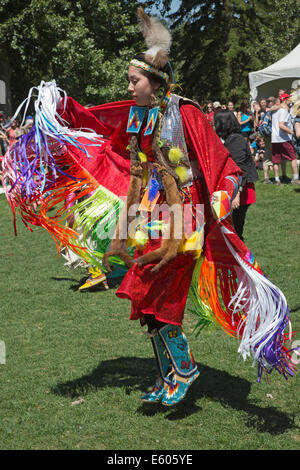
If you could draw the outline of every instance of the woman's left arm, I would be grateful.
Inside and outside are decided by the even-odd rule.
[[[294,125],[294,129],[296,138],[300,140],[300,122],[296,122]]]

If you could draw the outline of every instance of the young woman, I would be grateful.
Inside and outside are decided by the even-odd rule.
[[[250,354],[259,364],[259,380],[263,370],[293,374],[289,352],[284,345],[283,331],[288,323],[288,309],[284,296],[278,288],[268,281],[251,253],[234,231],[231,220],[231,203],[235,198],[242,173],[196,103],[172,93],[173,85],[168,55],[171,39],[168,31],[156,19],[148,17],[140,7],[138,11],[141,30],[148,50],[132,59],[128,71],[128,90],[133,100],[129,102],[111,103],[86,110],[68,96],[67,102],[58,99],[58,92],[53,83],[45,84],[45,99],[35,109],[41,109],[37,122],[42,118],[51,93],[64,121],[57,121],[57,113],[47,113],[47,122],[40,124],[39,137],[42,146],[48,135],[60,144],[51,154],[49,175],[55,172],[55,187],[43,183],[38,191],[52,191],[51,198],[41,199],[41,214],[30,214],[30,199],[36,197],[36,187],[30,192],[30,171],[39,171],[42,160],[37,144],[36,168],[33,163],[20,166],[30,170],[23,174],[24,182],[20,183],[18,168],[13,174],[11,161],[7,158],[5,176],[13,190],[6,194],[12,204],[20,204],[28,222],[31,216],[34,223],[43,225],[62,243],[85,256],[85,251],[74,242],[75,233],[60,226],[56,216],[52,227],[50,217],[44,216],[56,201],[66,200],[66,194],[77,194],[82,199],[84,195],[92,194],[91,198],[76,206],[76,210],[82,220],[85,207],[90,215],[96,213],[99,232],[108,233],[108,240],[102,240],[99,249],[104,253],[104,264],[108,269],[112,260],[118,259],[127,265],[128,270],[117,292],[117,297],[128,298],[131,302],[131,319],[148,326],[148,331],[158,363],[159,378],[150,392],[143,395],[143,402],[159,402],[166,406],[175,405],[182,400],[199,373],[182,326],[186,301],[189,290],[197,310],[200,328],[218,322],[227,333],[240,339],[239,352],[245,360]],[[97,146],[86,147],[86,142],[94,142],[100,135],[110,136]],[[111,216],[118,214],[114,233],[110,233]],[[74,129],[92,129],[97,135],[76,133]],[[23,146],[18,149],[20,159],[27,162],[28,156],[22,154]],[[65,166],[73,178],[71,183],[64,171]],[[35,130],[28,139],[36,142]],[[59,125],[69,122],[69,131]],[[49,154],[49,144],[41,149]],[[126,193],[126,204],[120,200]],[[26,182],[26,196],[22,198]],[[44,97],[42,88],[38,97]]]
[[[240,109],[237,114],[237,118],[239,123],[241,127],[241,132],[247,142],[248,140],[253,128],[253,117],[251,113],[249,104],[247,100],[244,100],[241,104]]]
[[[256,202],[254,182],[258,180],[258,176],[254,161],[248,144],[245,140],[241,133],[240,126],[234,115],[229,111],[222,111],[215,116],[214,125],[215,123],[215,131],[222,140],[225,146],[229,151],[232,157],[235,162],[243,172],[243,178],[236,196],[232,202],[232,217],[233,225],[240,239],[243,240],[243,233],[246,215],[248,209],[250,205]]]

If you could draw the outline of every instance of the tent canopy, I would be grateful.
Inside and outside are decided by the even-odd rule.
[[[277,97],[279,88],[287,89],[289,92],[293,81],[300,78],[300,43],[289,54],[273,64],[261,70],[249,73],[250,96],[253,101],[264,97],[273,96]]]

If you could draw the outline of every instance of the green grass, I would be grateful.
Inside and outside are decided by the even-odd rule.
[[[128,301],[119,299],[114,295],[118,283],[111,284],[111,289],[84,293],[77,291],[86,274],[83,269],[67,271],[61,259],[57,259],[55,245],[46,232],[36,227],[31,234],[18,220],[18,237],[13,234],[12,217],[4,196],[0,194],[1,277],[0,340],[6,341],[6,364],[0,365],[1,394],[0,409],[0,449],[69,449],[130,450],[139,449],[176,450],[299,449],[299,375],[286,381],[276,373],[271,373],[269,385],[264,379],[260,384],[256,383],[256,368],[251,368],[251,361],[243,362],[237,355],[238,342],[218,329],[209,334],[203,332],[197,339],[192,333],[197,320],[190,313],[186,314],[184,326],[201,373],[185,400],[174,408],[142,404],[139,397],[153,384],[156,373],[156,366],[150,342],[142,333],[138,322],[129,322],[130,305]],[[300,296],[299,292],[300,214],[300,190],[291,185],[270,186],[257,182],[257,202],[248,212],[245,233],[246,242],[268,277],[284,291],[290,307],[293,329],[299,329]]]

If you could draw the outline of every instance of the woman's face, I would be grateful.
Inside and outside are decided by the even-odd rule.
[[[228,105],[227,106],[230,111],[234,111],[234,106],[233,102],[228,102]]]
[[[158,84],[152,84],[148,78],[137,68],[131,65],[128,70],[128,79],[129,81],[128,90],[132,97],[136,102],[137,106],[147,106],[151,104],[151,95],[154,94],[158,90],[159,86]]]

